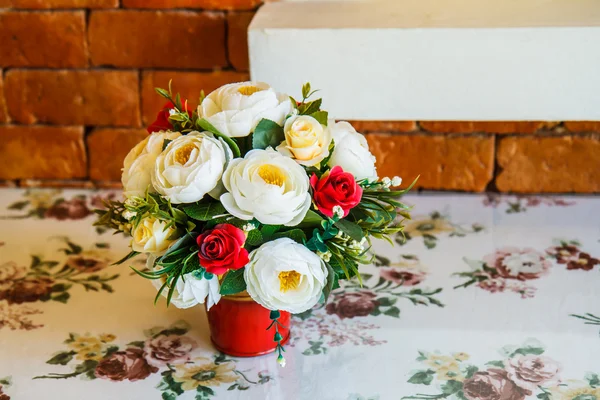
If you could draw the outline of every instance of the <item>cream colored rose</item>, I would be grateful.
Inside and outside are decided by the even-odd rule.
[[[266,83],[256,82],[243,82],[225,85],[209,94],[198,107],[198,116],[205,119],[218,129],[223,134],[232,137],[241,137],[248,136],[262,119],[268,119],[282,125],[285,118],[292,110],[292,105],[288,95],[278,93]]]
[[[357,180],[368,178],[377,178],[377,174],[375,166],[375,158],[371,153],[366,138],[355,130],[352,125],[347,122],[334,122],[332,119],[328,124],[332,135],[335,146],[333,153],[328,163],[331,167],[336,166],[340,166],[344,171],[352,173]]]
[[[189,272],[178,279],[171,300],[171,304],[178,308],[189,308],[199,304],[204,304],[206,301],[206,308],[209,309],[221,300],[221,293],[219,293],[219,279],[215,274],[210,280],[203,277],[199,270],[195,271]],[[151,255],[146,262],[147,269],[154,271],[158,268],[164,267],[154,265],[156,257]],[[162,275],[160,279],[152,279],[152,283],[158,291],[167,279],[167,275]],[[168,287],[161,292],[162,297],[167,297],[169,293]]]
[[[295,226],[303,220],[311,204],[308,176],[302,167],[292,160],[271,149],[263,150],[256,149],[247,153],[243,159],[239,158],[232,160],[223,176],[223,183],[228,193],[224,193],[219,199],[229,213],[240,219],[247,220],[254,218],[264,224]]]
[[[332,139],[330,131],[327,127],[321,124],[314,117],[302,115],[303,116],[294,116],[287,119],[284,126],[285,141],[280,144],[277,149],[280,153],[296,160],[299,164],[307,166],[313,166],[317,165],[325,158],[329,155],[329,149]]]
[[[264,244],[250,254],[250,261],[246,266],[244,272],[244,278],[247,284],[247,292],[253,299],[267,309],[288,311],[292,313],[301,313],[313,307],[319,300],[327,280],[328,271],[323,260],[304,246],[288,238],[281,238]]]
[[[196,202],[200,200],[207,194],[217,199],[224,191],[221,182],[222,175],[228,162],[232,157],[232,153],[229,147],[220,139],[215,138],[210,132],[193,132],[173,140],[156,159],[151,178],[152,183],[156,191],[175,204]]]
[[[146,138],[137,144],[128,154],[124,160],[124,165],[121,179],[124,189],[124,195],[128,198],[133,196],[144,197],[146,190],[152,193],[155,191],[151,184],[151,175],[156,158],[162,151],[164,140],[172,140],[182,135],[178,132],[160,131],[151,134]]]
[[[132,230],[132,239],[131,244],[132,250],[142,253],[150,253],[154,255],[160,255],[164,254],[171,244],[179,238],[173,237],[176,233],[176,229],[172,226],[167,228],[168,223],[151,216],[147,216],[141,220],[139,224]]]
[[[210,280],[203,277],[198,269],[184,275],[177,280],[171,301],[172,304],[179,308],[183,309],[192,307],[198,304],[202,304],[206,303],[208,309],[219,302],[221,296],[219,291],[220,287],[218,278],[215,274]],[[149,255],[146,266],[151,270],[155,270],[163,267],[155,266],[156,257]],[[167,278],[164,274],[160,279],[155,279],[151,280],[152,284],[159,290]],[[161,294],[164,298],[168,296],[169,288],[165,288]]]

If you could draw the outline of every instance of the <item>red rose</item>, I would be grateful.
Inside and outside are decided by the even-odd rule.
[[[313,200],[320,212],[329,217],[333,217],[333,207],[340,206],[344,212],[344,217],[346,217],[351,209],[360,203],[362,195],[362,189],[356,182],[354,176],[350,173],[344,172],[341,167],[335,166],[330,172],[325,174],[319,180],[315,174],[311,177],[310,182],[313,189]]]
[[[207,272],[219,275],[223,274],[229,270],[236,270],[242,268],[249,262],[248,251],[243,247],[245,242],[246,236],[242,230],[230,224],[219,224],[212,229],[205,232],[197,238],[197,243],[199,247],[199,258],[201,266],[205,268]]]
[[[169,118],[170,114],[170,110],[174,108],[174,104],[170,101],[166,103],[158,114],[156,119],[147,129],[148,133],[158,132],[162,130],[169,130],[173,129],[173,125],[170,123]],[[188,115],[192,118],[192,112],[190,107],[188,105]]]

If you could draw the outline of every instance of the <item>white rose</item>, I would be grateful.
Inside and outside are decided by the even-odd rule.
[[[248,136],[262,119],[268,119],[282,125],[285,118],[292,110],[292,105],[288,95],[275,92],[268,84],[260,82],[241,82],[222,86],[209,94],[198,107],[198,114],[200,118],[204,118],[225,135],[232,137],[241,137]]]
[[[333,140],[329,129],[321,124],[314,117],[302,115],[303,116],[294,116],[287,119],[284,126],[285,141],[278,146],[276,150],[284,155],[295,159],[299,164],[307,166],[314,166],[318,164],[329,155],[329,146]]]
[[[151,216],[148,216],[143,218],[135,228],[131,231],[132,237],[131,246],[133,250],[142,253],[151,253],[155,255],[162,255],[176,239],[172,237],[176,232],[176,228],[173,226],[167,228],[168,223]]]
[[[156,192],[151,185],[151,175],[156,158],[162,151],[164,139],[172,140],[182,135],[178,132],[160,131],[151,134],[145,139],[138,143],[128,154],[124,160],[124,166],[121,179],[124,189],[124,194],[127,198],[135,196],[139,197],[143,197],[147,189],[151,193]]]
[[[344,171],[352,173],[357,180],[368,178],[377,178],[377,174],[375,166],[376,159],[371,153],[366,138],[355,130],[351,124],[347,122],[341,122],[335,123],[331,120],[328,125],[331,131],[335,147],[332,155],[328,163],[331,167],[336,166],[340,166]]]
[[[175,289],[170,303],[177,307],[183,309],[192,307],[198,304],[202,304],[206,301],[208,310],[219,301],[221,297],[219,291],[220,287],[218,278],[215,276],[208,280],[199,275],[199,271],[194,271],[184,275],[178,279],[175,285]],[[163,275],[160,279],[153,279],[152,282],[158,291],[164,283],[167,277]],[[161,267],[154,267],[155,257],[150,256],[147,261],[147,266],[151,271]],[[161,294],[164,298],[168,296],[169,288],[165,288]]]
[[[264,244],[250,254],[250,262],[245,266],[244,276],[247,286],[247,291],[253,299],[267,309],[288,311],[292,313],[301,313],[311,308],[319,301],[327,279],[328,271],[322,259],[302,245],[288,238],[281,238]]]
[[[229,165],[223,176],[223,183],[228,192],[221,195],[220,200],[227,211],[234,216],[244,220],[250,220],[254,218],[264,224],[295,226],[303,220],[311,204],[311,197],[309,193],[309,180],[303,168],[291,159],[280,154],[272,149],[262,150],[256,149],[247,153],[245,157],[233,160]]]
[[[151,178],[154,187],[161,195],[175,204],[196,202],[200,200],[207,194],[217,199],[223,191],[221,179],[228,160],[233,157],[230,148],[220,139],[215,138],[211,133],[195,131],[173,140],[156,159]]]

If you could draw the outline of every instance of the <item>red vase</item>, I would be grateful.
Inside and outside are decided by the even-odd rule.
[[[246,294],[222,297],[218,304],[214,305],[207,313],[212,343],[218,350],[226,354],[237,357],[251,357],[271,353],[276,349],[277,342],[272,341],[275,333],[275,328],[267,329],[272,322],[270,318],[270,311],[254,301]],[[290,332],[290,312],[281,311],[279,332],[283,338],[281,345],[285,344],[289,340]]]

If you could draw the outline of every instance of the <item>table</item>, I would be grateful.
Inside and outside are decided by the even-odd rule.
[[[415,205],[413,221],[408,222],[406,244],[374,243],[375,263],[363,269],[364,287],[353,281],[334,293],[329,303],[292,319],[293,338],[286,348],[287,367],[279,368],[274,355],[238,360],[217,353],[210,344],[205,314],[201,307],[185,310],[153,304],[154,286],[132,273],[128,265],[143,266],[143,258],[118,267],[109,264],[127,253],[128,239],[92,228],[92,209],[118,193],[109,191],[34,189],[1,189],[0,198],[0,400],[57,399],[305,399],[309,400],[424,399],[469,399],[492,400],[545,399],[600,400],[600,197],[528,197],[456,194],[409,195],[405,201]]]

